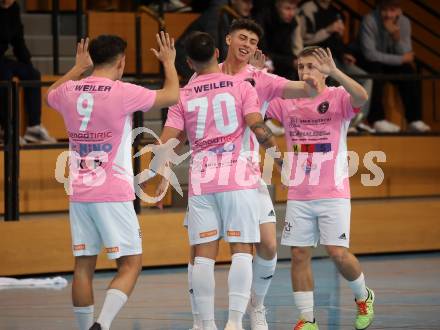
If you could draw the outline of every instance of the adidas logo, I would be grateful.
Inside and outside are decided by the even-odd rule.
[[[271,210],[268,215],[269,216],[275,216],[275,214],[274,210]]]
[[[345,233],[344,233],[340,235],[339,238],[339,239],[344,240],[348,239],[347,238]]]

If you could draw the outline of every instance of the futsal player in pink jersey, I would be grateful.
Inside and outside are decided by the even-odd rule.
[[[260,102],[260,114],[264,117],[270,101],[275,98],[290,98],[307,97],[316,93],[312,81],[290,81],[249,64],[252,58],[257,51],[258,44],[263,35],[263,30],[257,23],[249,19],[238,19],[233,22],[226,38],[228,49],[226,60],[219,65],[223,73],[231,75],[235,78],[249,81],[255,88]],[[275,271],[277,260],[276,219],[275,210],[265,182],[261,182],[258,188],[260,209],[260,230],[261,242],[256,244],[256,253],[253,263],[253,272],[252,293],[247,312],[250,318],[252,330],[268,330],[268,325],[266,319],[266,310],[264,306],[264,300],[267,293]],[[249,151],[253,154],[254,164],[257,169],[260,165],[259,158],[259,145],[253,132],[248,128],[244,131],[243,149]],[[190,297],[194,321],[193,330],[199,328],[197,305],[193,301],[191,285],[189,280]],[[188,265],[188,278],[191,279],[192,261]]]
[[[252,280],[252,256],[253,244],[260,242],[259,223],[260,217],[258,188],[260,184],[260,172],[253,162],[251,153],[244,146],[244,132],[248,126],[256,134],[258,141],[266,148],[275,147],[275,141],[271,132],[266,126],[260,113],[259,99],[253,86],[245,80],[222,73],[217,61],[218,53],[213,40],[208,34],[199,32],[190,36],[185,44],[189,64],[198,74],[181,90],[179,103],[169,109],[167,120],[161,136],[162,143],[166,143],[173,138],[179,138],[182,132],[186,133],[192,150],[190,170],[188,211],[187,216],[189,240],[195,255],[191,276],[193,299],[199,313],[199,329],[216,329],[214,318],[214,265],[218,250],[218,242],[221,238],[230,243],[232,259],[228,280],[229,292],[229,317],[225,330],[242,329],[242,318],[249,302]]]
[[[69,135],[70,224],[75,262],[72,290],[73,308],[80,330],[95,329],[109,329],[113,320],[126,302],[134,287],[142,266],[142,246],[141,233],[132,202],[135,197],[131,156],[132,114],[136,111],[147,111],[172,105],[178,101],[179,85],[178,78],[174,65],[175,55],[174,40],[162,32],[157,37],[160,50],[153,50],[156,56],[163,64],[165,75],[164,87],[160,90],[156,91],[120,81],[124,71],[126,42],[117,36],[101,35],[89,43],[88,39],[78,42],[75,66],[48,89],[47,103],[62,115]],[[94,324],[94,303],[92,282],[98,255],[103,246],[109,259],[116,259],[117,273],[109,285],[101,312]],[[83,73],[93,67],[92,75],[82,79]]]
[[[294,300],[301,314],[300,318],[294,330],[317,330],[318,326],[314,318],[313,285],[311,262],[311,248],[319,242],[324,245],[330,257],[341,274],[347,281],[354,294],[358,309],[355,324],[355,329],[365,329],[372,323],[374,316],[373,306],[375,293],[367,287],[358,259],[348,250],[350,237],[350,190],[348,176],[347,145],[347,131],[351,120],[369,97],[362,86],[339,70],[334,63],[330,50],[317,47],[308,47],[298,55],[298,71],[300,79],[317,79],[318,95],[314,97],[291,100],[277,99],[271,102],[267,113],[268,117],[276,119],[282,123],[286,132],[285,136],[288,152],[283,165],[289,169],[289,182],[283,183],[289,186],[285,225],[281,244],[291,247],[292,259],[292,270],[291,274]],[[340,83],[340,87],[327,87],[325,81],[328,76]]]

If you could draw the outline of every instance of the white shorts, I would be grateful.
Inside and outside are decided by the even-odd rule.
[[[258,192],[260,203],[260,215],[259,222],[260,224],[269,223],[276,223],[276,215],[273,203],[267,187],[265,184],[258,187]],[[183,223],[184,227],[188,227],[188,221],[187,212],[186,212]]]
[[[260,204],[260,213],[259,222],[260,224],[269,223],[276,223],[276,216],[274,206],[270,195],[267,186],[263,184],[258,187],[259,198]]]
[[[329,245],[349,247],[350,229],[350,220],[351,206],[350,199],[337,198],[335,199],[323,199],[304,201],[289,200],[287,204],[285,224],[281,240],[281,244],[287,246],[297,246],[301,247],[310,246],[317,246],[318,242],[323,245]]]
[[[133,202],[108,202],[96,203],[74,202],[70,202],[70,220],[72,239],[73,256],[89,256],[98,255],[104,246],[108,259],[116,259],[123,256],[130,255],[137,255],[142,253],[142,245],[141,232],[136,214],[133,206]]]
[[[190,245],[202,244],[217,240],[222,237],[228,242],[251,243],[256,243],[260,241],[259,221],[260,209],[257,189],[246,189],[241,190],[222,192],[212,194],[193,196],[189,198],[187,215],[188,225],[188,232]]]

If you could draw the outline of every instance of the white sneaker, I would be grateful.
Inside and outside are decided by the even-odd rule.
[[[285,129],[282,127],[275,125],[271,120],[267,120],[265,123],[267,126],[272,132],[275,136],[280,136],[285,134]]]
[[[266,319],[266,310],[264,306],[259,307],[255,307],[250,303],[249,303],[247,312],[248,312],[250,320],[251,326],[251,330],[268,330],[268,325]]]
[[[409,122],[408,129],[406,129],[410,132],[416,132],[423,133],[428,132],[432,129],[427,124],[420,120],[416,121],[414,121],[410,123]]]
[[[228,322],[225,327],[224,330],[244,330],[243,328],[239,328],[235,326]]]
[[[358,131],[356,127],[350,126],[348,129],[347,133],[356,134],[358,133]]]
[[[386,120],[378,120],[380,121],[376,121],[373,126],[377,133],[396,133],[400,131],[400,127]]]
[[[357,126],[357,128],[358,130],[367,132],[372,134],[376,132],[376,130],[368,125],[364,123],[359,123]]]
[[[34,125],[36,126],[27,127],[24,137],[24,140],[26,140],[26,142],[32,142],[51,143],[56,143],[57,141],[55,138],[51,137],[45,127],[41,125]]]

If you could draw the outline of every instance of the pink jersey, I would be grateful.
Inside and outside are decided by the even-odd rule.
[[[69,135],[70,157],[69,165],[71,182],[70,200],[77,202],[108,202],[129,201],[134,199],[134,187],[131,151],[132,125],[132,113],[139,110],[147,111],[153,106],[156,96],[156,92],[136,85],[99,77],[91,76],[78,81],[68,81],[49,93],[48,102],[50,106],[60,112],[63,117]]]
[[[267,109],[271,100],[282,97],[285,87],[288,82],[288,80],[282,77],[269,73],[264,69],[260,69],[248,64],[241,71],[234,75],[234,77],[240,79],[248,81],[254,86],[257,92],[260,103],[260,112],[263,118],[265,117]],[[255,136],[251,130],[247,128],[244,134],[244,149],[251,151],[253,154],[254,167],[259,167],[259,144]],[[223,68],[223,63],[221,63],[219,68]]]
[[[181,90],[179,104],[169,108],[167,120],[165,126],[175,128],[186,132],[192,151],[190,171],[190,196],[245,189],[252,189],[258,186],[260,178],[259,170],[255,170],[250,161],[250,154],[243,151],[243,134],[246,128],[245,115],[252,113],[259,113],[259,102],[255,89],[247,82],[222,73],[213,73],[195,77]]]
[[[276,119],[282,123],[285,129],[288,157],[284,157],[284,166],[291,166],[288,199],[293,200],[310,200],[328,198],[350,198],[350,190],[348,177],[347,144],[347,132],[351,119],[359,110],[352,107],[350,94],[342,87],[326,87],[324,91],[314,99],[309,98],[286,100],[277,99],[271,102],[267,113],[268,117]]]

